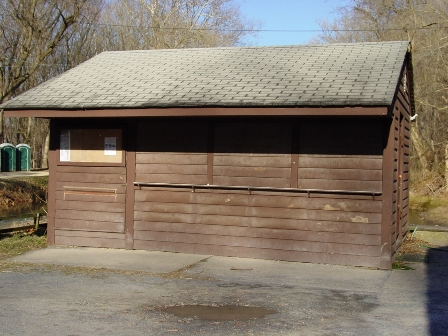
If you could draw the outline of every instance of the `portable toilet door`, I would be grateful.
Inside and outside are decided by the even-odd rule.
[[[16,165],[16,150],[15,146],[9,143],[4,143],[0,145],[1,157],[1,171],[6,172],[10,172],[15,171]]]
[[[19,171],[29,171],[31,168],[31,149],[29,145],[25,144],[19,144],[17,145],[16,146],[16,170]]]

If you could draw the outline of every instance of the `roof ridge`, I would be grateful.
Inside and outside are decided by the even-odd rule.
[[[411,42],[404,40],[398,40],[394,41],[366,42],[345,43],[341,43],[303,44],[281,45],[269,46],[240,46],[218,47],[197,47],[193,48],[165,49],[141,49],[119,50],[115,50],[103,51],[96,55],[108,53],[121,53],[132,52],[139,53],[158,52],[156,51],[165,52],[173,52],[192,51],[199,50],[197,51],[212,50],[225,50],[264,49],[272,49],[295,48],[322,47],[327,48],[333,46],[352,46],[371,45],[394,44],[408,44]]]

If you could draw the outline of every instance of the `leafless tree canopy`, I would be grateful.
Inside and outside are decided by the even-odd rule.
[[[351,4],[339,9],[339,18],[333,22],[322,22],[321,26],[324,31],[316,42],[344,42],[406,40],[411,41],[414,76],[415,100],[417,117],[412,129],[412,163],[415,175],[424,178],[428,176],[439,176],[439,181],[448,181],[445,168],[448,161],[448,126],[448,2],[444,0],[352,0]]]
[[[0,5],[0,104],[44,81],[69,69],[103,51],[116,50],[233,46],[244,44],[244,37],[253,34],[253,29],[258,28],[258,24],[246,20],[241,14],[235,0],[1,0]],[[46,166],[46,144],[48,140],[48,121],[31,118],[10,118],[5,121],[0,110],[0,142],[4,141],[13,143],[22,142],[30,144],[33,148],[33,167]]]
[[[68,29],[81,19],[89,12],[90,4],[88,0],[61,1],[57,0],[3,0],[0,5],[0,102],[6,101],[18,92],[20,87],[32,76],[38,76],[43,64],[54,51],[67,34]],[[36,77],[35,81],[41,79]]]
[[[106,40],[103,48],[109,50],[144,49],[168,49],[194,47],[234,46],[242,43],[242,38],[250,33],[249,30],[253,29],[253,24],[244,19],[239,12],[233,1],[227,0],[122,0],[113,2],[105,7],[99,30],[99,35]]]

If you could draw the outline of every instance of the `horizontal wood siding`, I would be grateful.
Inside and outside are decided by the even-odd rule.
[[[317,120],[300,123],[299,133],[298,188],[362,191],[382,192],[382,122],[374,120],[362,120],[358,121],[336,120],[329,122]]]
[[[213,183],[222,185],[267,187],[286,188],[290,186],[291,166],[292,125],[285,123],[274,123],[258,122],[254,123],[244,122],[223,122],[215,124],[214,150],[213,173]]]
[[[170,183],[207,184],[207,152],[208,124],[199,122],[156,121],[140,123],[138,127],[136,161],[136,181],[140,181],[156,183]]]
[[[184,183],[195,184],[207,184],[207,153],[196,153],[192,154],[182,153],[148,153],[136,152],[136,181],[141,181],[157,183],[175,183],[180,184]]]
[[[72,231],[55,229],[55,244],[59,245],[78,246],[96,247],[109,248],[125,248],[124,238],[124,234],[115,233],[111,233],[88,231],[82,231],[78,230]]]
[[[126,184],[126,167],[97,167],[63,166],[57,166],[56,174],[55,207],[55,244],[98,247],[124,248],[125,199]]]
[[[362,265],[357,261],[362,260],[363,265],[378,267],[378,259],[380,251],[380,217],[381,200],[361,200],[350,198],[309,198],[305,195],[282,195],[261,193],[249,195],[243,193],[215,192],[206,190],[193,192],[186,191],[142,188],[136,191],[134,238],[135,248],[141,249],[190,252],[199,253],[217,253],[221,255],[319,262],[343,263],[353,265]]]
[[[352,266],[361,265],[368,267],[378,267],[377,259],[368,256],[356,255],[345,255],[325,253],[319,253],[307,251],[293,251],[277,250],[270,248],[263,249],[257,248],[239,247],[218,245],[198,244],[191,244],[182,242],[177,243],[158,241],[136,241],[135,248],[138,249],[164,251],[178,252],[200,254],[205,254],[225,256],[236,256],[246,258],[251,258],[277,260],[294,261],[329,264],[352,265]]]
[[[134,222],[134,248],[141,249],[210,254],[379,267],[381,248],[382,195],[357,195],[307,194],[307,193],[212,190],[202,189],[194,191],[185,189],[141,186],[135,191]],[[193,120],[141,122],[138,127],[136,161],[136,182],[183,184],[209,184],[229,186],[288,188],[295,185],[290,178],[297,180],[297,187],[311,189],[382,192],[382,123],[369,119],[352,122],[338,120],[330,121],[308,119],[300,120],[208,120]]]

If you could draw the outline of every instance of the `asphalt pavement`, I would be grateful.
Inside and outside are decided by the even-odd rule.
[[[0,270],[0,335],[239,335],[446,335],[448,328],[448,261],[446,248],[429,249],[424,262],[412,262],[405,264],[411,269],[386,271],[363,268],[187,254],[160,252],[86,248],[50,247],[13,258],[9,266]],[[244,319],[242,309],[268,309],[268,315]],[[211,312],[216,308],[227,308],[221,315],[196,316],[191,307]],[[176,315],[171,313],[170,307],[185,308],[186,315]]]

